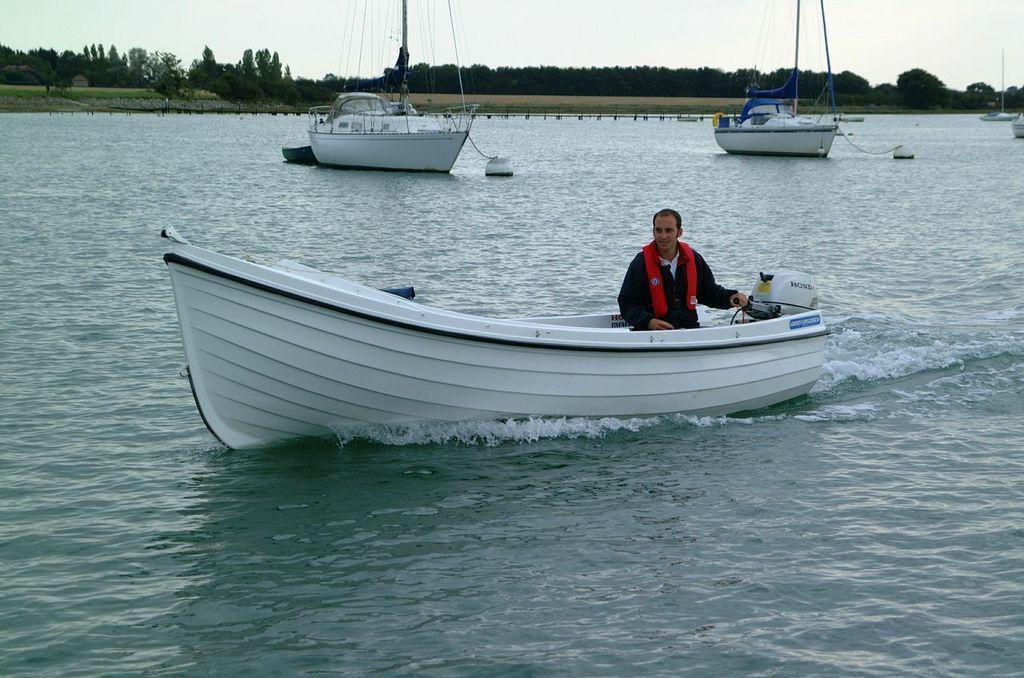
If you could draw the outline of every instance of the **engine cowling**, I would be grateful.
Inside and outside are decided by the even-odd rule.
[[[818,299],[812,276],[806,273],[794,271],[759,272],[759,279],[749,296],[751,301],[770,305],[779,305],[782,315],[793,315],[818,308]]]

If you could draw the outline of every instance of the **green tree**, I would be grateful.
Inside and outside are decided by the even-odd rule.
[[[958,108],[975,109],[988,107],[994,105],[998,105],[998,96],[993,87],[984,82],[978,82],[970,83],[963,93],[951,93],[951,107]]]
[[[148,55],[145,49],[137,47],[132,47],[128,53],[128,68],[129,84],[136,86],[142,86],[146,84],[146,67],[148,60]]]
[[[126,61],[124,61],[115,46],[111,45],[107,53],[108,67],[109,76],[112,83],[119,87],[128,84],[128,67]]]
[[[260,49],[255,54],[255,61],[258,77],[260,81],[268,83],[271,81],[271,58],[269,50],[265,49]]]
[[[252,49],[246,49],[243,53],[242,59],[238,66],[239,72],[242,77],[248,79],[255,80],[258,75]]]
[[[899,75],[897,81],[897,88],[905,105],[914,109],[929,109],[942,106],[948,101],[948,92],[944,84],[934,75],[922,69],[912,69]]]
[[[283,80],[282,69],[282,65],[278,54],[275,50],[272,55],[270,65],[270,81],[274,84],[279,84]]]
[[[187,76],[190,84],[195,88],[210,89],[212,83],[218,79],[223,71],[223,67],[217,63],[213,53],[209,46],[204,46],[201,60],[194,60],[191,65]]]
[[[842,71],[834,76],[834,82],[837,92],[837,96],[842,95],[865,95],[870,93],[872,88],[868,80],[856,74],[849,71]]]
[[[185,74],[181,68],[181,61],[173,53],[163,53],[158,51],[151,54],[147,62],[147,78],[152,84],[154,90],[169,97],[176,97],[184,93],[186,81]]]
[[[222,67],[217,63],[211,48],[209,46],[205,46],[202,55],[201,66],[205,75],[211,79],[218,77],[223,71]]]

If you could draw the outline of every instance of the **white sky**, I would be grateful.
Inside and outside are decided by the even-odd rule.
[[[186,66],[209,44],[219,62],[237,62],[245,48],[276,50],[295,76],[320,77],[329,72],[344,75],[374,75],[393,62],[398,42],[398,0],[323,0],[291,3],[275,0],[0,0],[0,43],[21,50],[43,47],[80,51],[84,44],[116,45],[123,54],[132,46],[175,53]],[[479,63],[494,67],[536,65],[573,66],[655,65],[675,68],[707,66],[730,70],[755,66],[768,70],[792,64],[794,0],[453,0],[462,64]],[[833,70],[851,70],[875,84],[895,81],[899,73],[914,67],[924,68],[958,90],[979,79],[999,88],[1001,49],[1006,48],[1006,85],[1024,86],[1024,3],[1019,0],[825,0]],[[454,62],[447,0],[410,0],[410,49],[414,62]],[[824,70],[818,0],[803,0],[801,66]]]

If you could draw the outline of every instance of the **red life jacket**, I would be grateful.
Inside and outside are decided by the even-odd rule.
[[[643,248],[645,265],[655,317],[664,318],[668,312],[668,304],[661,279],[660,256],[658,252],[656,242],[653,241]],[[679,264],[685,265],[686,293],[684,300],[685,305],[688,310],[696,310],[696,272],[695,259],[691,248],[683,242],[678,242],[680,262],[677,262],[677,279]]]

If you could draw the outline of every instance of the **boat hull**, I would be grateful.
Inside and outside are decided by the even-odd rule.
[[[1019,118],[1012,124],[1012,129],[1013,133],[1016,138],[1024,138],[1024,118]]]
[[[346,133],[309,131],[309,136],[313,153],[320,164],[349,169],[436,172],[449,173],[468,135],[467,131],[449,132],[387,133]]]
[[[316,165],[317,161],[310,146],[304,146],[300,147],[282,147],[282,154],[286,162],[297,164]]]
[[[715,140],[722,149],[731,154],[810,157],[827,157],[837,131],[834,125],[816,125],[793,128],[748,128],[738,127],[716,128],[714,132]]]
[[[492,420],[531,416],[628,417],[674,413],[717,415],[766,406],[807,393],[821,374],[826,331],[816,311],[810,317],[673,333],[632,333],[625,330],[566,330],[597,335],[601,342],[553,345],[535,337],[562,331],[553,326],[527,329],[526,321],[478,320],[476,334],[466,334],[455,325],[415,324],[415,316],[467,318],[380,293],[373,303],[403,310],[405,320],[395,320],[359,305],[359,299],[333,296],[311,284],[247,278],[245,261],[222,268],[172,253],[167,256],[195,400],[210,431],[228,447],[251,447],[296,437],[328,435],[340,429],[434,421]],[[699,337],[702,332],[714,340],[669,346],[666,342]],[[503,323],[519,333],[514,337],[488,332]],[[627,340],[622,346],[606,340],[615,337]]]

